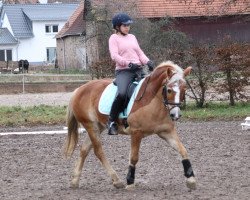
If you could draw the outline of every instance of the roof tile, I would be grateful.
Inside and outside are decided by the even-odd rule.
[[[0,44],[5,44],[3,45],[12,44],[17,44],[18,42],[9,31],[7,28],[0,28]]]
[[[125,0],[121,1],[111,0],[92,0],[91,2],[93,7],[96,8],[106,7],[111,14],[123,11],[128,13],[136,17],[157,18],[166,16],[177,17],[207,16],[235,15],[236,14],[250,14],[250,0],[136,0]]]
[[[60,38],[71,35],[80,35],[85,31],[85,27],[83,18],[84,6],[84,1],[82,1],[79,5],[78,7],[68,20],[63,27],[56,36],[56,38]]]

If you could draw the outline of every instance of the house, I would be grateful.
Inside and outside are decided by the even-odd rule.
[[[86,56],[83,56],[87,64],[91,66],[91,64],[99,60],[102,56],[101,50],[103,49],[103,45],[107,45],[100,36],[100,31],[102,31],[102,25],[109,21],[115,13],[122,12],[126,12],[136,20],[138,18],[146,18],[152,21],[160,19],[164,17],[170,17],[175,19],[175,28],[185,33],[195,41],[212,42],[218,42],[226,35],[230,34],[234,40],[250,42],[250,2],[247,0],[227,1],[221,0],[142,0],[125,0],[121,1],[111,0],[85,0],[82,8],[83,14],[83,21],[81,25],[86,27],[81,31],[85,32],[85,43],[82,44],[86,46]],[[71,36],[70,34],[61,36],[56,38],[59,46],[59,38],[66,39],[70,42],[70,37],[77,37],[77,34]],[[68,25],[67,31],[69,31],[75,27],[69,24],[74,24],[72,19],[66,23]],[[63,54],[58,53],[58,60],[63,60]],[[67,48],[72,49],[68,42]],[[65,52],[62,47],[59,51]],[[166,29],[168,27],[162,27]],[[109,25],[111,26],[111,21]]]
[[[56,41],[55,36],[60,30],[77,7],[78,3],[67,4],[57,3],[52,4],[5,4],[2,6],[0,26],[0,61],[17,61],[24,58],[33,64],[38,64],[51,63],[55,59],[56,53]]]
[[[86,49],[85,26],[85,22],[83,18],[84,8],[84,1],[81,1],[78,7],[59,32],[56,36],[57,44],[57,64],[64,69],[70,68],[85,69],[86,69]]]

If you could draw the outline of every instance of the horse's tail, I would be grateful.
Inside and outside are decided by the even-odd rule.
[[[72,98],[68,106],[66,118],[67,125],[68,129],[68,133],[64,146],[64,154],[65,158],[71,157],[73,153],[77,143],[78,143],[78,139],[79,135],[78,130],[79,124],[75,117],[75,116],[72,109]]]

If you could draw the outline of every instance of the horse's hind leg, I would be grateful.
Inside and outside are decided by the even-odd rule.
[[[115,170],[112,167],[107,159],[103,150],[102,145],[100,139],[100,131],[95,130],[93,126],[94,126],[93,124],[92,126],[88,126],[88,128],[85,127],[87,131],[92,142],[93,148],[94,148],[94,152],[98,159],[99,159],[106,170],[107,172],[110,176],[112,180],[113,184],[116,188],[123,188],[124,186],[117,174]]]
[[[180,140],[175,130],[171,133],[162,133],[158,134],[159,136],[160,137],[166,141],[176,150],[181,154],[183,161],[182,159],[182,163],[184,168],[184,174],[187,178],[187,187],[191,189],[195,189],[196,187],[196,180],[195,180],[193,171],[186,149]]]
[[[76,163],[72,178],[71,185],[72,188],[76,188],[79,187],[79,181],[83,166],[85,160],[87,156],[92,148],[92,144],[88,136],[87,136],[84,141],[83,145],[81,146],[80,153],[80,157],[79,157],[77,162]]]

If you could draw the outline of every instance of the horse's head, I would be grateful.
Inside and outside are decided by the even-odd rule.
[[[168,108],[170,112],[170,116],[172,120],[177,120],[181,117],[180,106],[183,101],[184,101],[185,97],[186,85],[185,76],[189,75],[192,68],[193,67],[189,67],[184,70],[183,70],[177,65],[176,65],[170,61],[161,64],[159,67],[160,68],[164,69],[164,78],[162,84],[163,87],[162,92],[164,105]]]

